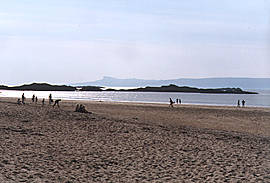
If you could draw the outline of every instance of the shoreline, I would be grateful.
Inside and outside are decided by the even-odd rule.
[[[169,105],[169,101],[167,102],[156,102],[138,101],[110,101],[100,100],[74,99],[69,99],[58,97],[63,101],[69,102],[68,101],[74,102],[78,101],[76,102],[95,102],[112,103],[116,103],[122,104],[120,103],[129,104],[142,104],[165,105]],[[174,106],[189,106],[208,107],[222,107],[241,108],[252,108],[256,109],[257,108],[266,109],[270,109],[270,106],[263,106],[247,105],[244,107],[240,106],[240,107],[235,106],[237,105],[221,104],[216,104],[204,103],[206,104],[198,103],[189,103],[175,104],[174,102]],[[16,100],[21,97],[0,97],[0,99],[1,101],[1,98],[10,99],[16,99]],[[31,100],[31,98],[27,98],[25,99]],[[44,101],[48,101],[47,97]]]
[[[270,117],[268,118],[270,114],[270,108],[264,107],[246,107],[205,105],[183,104],[175,104],[173,108],[169,107],[169,104],[157,103],[127,102],[101,101],[75,100],[62,100],[60,103],[61,109],[73,112],[77,104],[83,104],[91,112],[98,113],[110,117],[108,118],[115,117],[118,119],[132,118],[132,115],[138,115],[151,121],[156,120],[153,124],[172,125],[176,127],[181,126],[219,130],[231,131],[235,130],[235,132],[254,134],[255,135],[270,136]],[[16,105],[16,98],[5,98],[5,101],[1,101],[0,97],[0,103],[3,102],[11,103]],[[237,129],[234,125],[239,125],[234,122],[235,120],[242,123],[246,123],[245,126],[241,126]],[[29,98],[26,102],[26,105],[36,106]],[[45,107],[49,107],[47,98],[45,101]],[[41,102],[39,100],[37,106],[41,106]],[[145,111],[150,111],[150,114],[146,114]],[[165,116],[161,115],[165,111]],[[268,115],[265,120],[264,115]],[[259,126],[263,123],[265,126]],[[164,123],[165,120],[168,124]],[[150,115],[148,117],[144,115]],[[269,124],[267,120],[267,119],[269,119]],[[224,124],[219,122],[225,122]],[[248,124],[251,126],[246,126]]]

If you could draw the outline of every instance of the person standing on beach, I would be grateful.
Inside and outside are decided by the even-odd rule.
[[[35,100],[35,95],[33,94],[32,98],[32,102],[36,101]]]
[[[170,103],[170,107],[173,107],[173,103],[174,103],[172,99],[170,97],[169,99]]]
[[[35,98],[35,104],[37,104],[38,100],[37,95]]]
[[[245,107],[245,100],[242,100],[242,107]]]
[[[22,104],[25,104],[25,97],[23,92],[22,97]]]
[[[42,101],[42,106],[44,106],[45,102],[45,101],[44,97]]]
[[[178,104],[178,99],[179,101],[178,97],[176,100],[176,104]]]
[[[181,103],[181,99],[178,99],[179,103],[180,105]]]
[[[240,107],[240,100],[238,100],[237,105],[237,107]]]
[[[51,105],[52,101],[52,94],[50,94],[49,97],[49,105]]]

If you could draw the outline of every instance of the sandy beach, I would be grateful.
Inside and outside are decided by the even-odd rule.
[[[120,103],[75,101],[61,101],[60,108],[44,105],[31,103],[29,98],[26,105],[17,105],[15,98],[0,98],[0,182],[61,182],[65,183],[70,182],[175,182],[270,182],[270,108],[243,108],[218,106],[176,105],[173,109],[164,104]],[[82,113],[74,112],[77,103],[83,104],[90,113]]]

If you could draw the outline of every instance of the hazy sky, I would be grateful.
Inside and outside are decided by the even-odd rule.
[[[162,79],[215,77],[270,77],[270,0],[138,0],[10,0],[0,0],[0,84],[19,84],[33,82],[69,83],[98,80],[105,76],[123,78]]]

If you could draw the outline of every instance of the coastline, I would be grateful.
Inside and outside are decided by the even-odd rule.
[[[127,182],[212,182],[217,181],[240,182],[270,182],[269,172],[270,168],[270,110],[266,108],[243,108],[216,106],[177,105],[173,109],[164,104],[126,103],[77,101],[60,101],[60,108],[49,106],[46,101],[45,106],[27,101],[26,105],[16,105],[16,98],[4,99],[0,98],[0,144],[1,148],[0,153],[0,180],[4,182]],[[77,103],[83,104],[90,113],[81,113],[73,112]]]
[[[102,100],[74,99],[68,99],[64,98],[63,100],[60,96],[61,101],[66,103],[70,102],[75,103],[95,103],[114,104],[118,104],[137,105],[145,105],[162,106],[166,107],[169,106],[169,101],[167,102],[162,102],[134,101],[110,101]],[[240,107],[235,106],[237,105],[222,104],[218,104],[204,103],[206,104],[198,103],[189,103],[175,104],[174,102],[174,107],[184,107],[182,106],[191,107],[202,107],[202,108],[206,107],[221,108],[234,108],[241,109],[239,108],[252,109],[261,109],[270,110],[270,107],[266,106],[256,106],[248,105],[244,107],[240,106]],[[2,98],[5,101],[16,102],[17,99],[21,97],[0,97],[0,103]],[[28,103],[30,103],[31,98],[27,98]],[[48,103],[47,99],[44,100]]]
[[[55,96],[57,93],[45,91],[14,91],[19,93],[4,96],[2,95],[0,98],[7,98],[5,99],[12,98],[16,98],[16,99],[20,98],[20,95],[25,92],[29,92],[28,95],[28,100],[34,94],[39,93],[37,94],[43,96],[38,99],[45,98],[46,100],[49,94],[49,93],[53,93],[53,97],[68,101],[77,101],[98,102],[100,101],[105,102],[126,103],[133,103],[154,104],[164,104],[164,105],[168,104],[168,100],[164,101],[163,97],[160,101],[142,100],[127,100],[125,96],[122,100],[118,98],[108,98],[104,100],[105,99],[98,99],[99,96],[95,96],[98,98],[84,98],[83,95],[79,98],[75,99],[73,95],[72,94],[68,94],[70,98],[66,96],[69,92],[73,93],[73,91],[68,91],[64,93],[64,96]],[[241,94],[235,94],[240,96],[234,99],[235,103],[225,103],[227,102],[222,103],[224,99],[219,101],[221,103],[213,103],[213,98],[207,102],[206,100],[202,100],[202,98],[198,98],[199,102],[192,102],[189,100],[184,100],[184,103],[180,104],[182,105],[186,105],[207,106],[212,106],[216,107],[220,106],[227,107],[235,107],[236,105],[237,99],[242,98]],[[270,108],[270,104],[268,103],[259,103],[255,104],[251,103],[248,101],[249,102],[246,106],[246,107],[253,108]],[[165,97],[183,97],[183,94],[175,95],[173,95],[174,91],[173,93],[160,92],[161,93],[172,94]],[[234,95],[232,94],[203,94],[202,95],[210,96],[219,95],[217,96],[228,95]],[[8,92],[13,90],[3,90]],[[158,92],[148,92],[151,93],[158,93]],[[113,97],[110,95],[106,97]],[[262,100],[261,98],[256,101]],[[97,93],[94,90],[93,93]],[[189,93],[183,93],[186,94],[191,94]],[[19,97],[14,97],[16,96],[14,95],[19,96]],[[268,98],[265,100],[268,101]],[[123,92],[124,94],[127,92]],[[140,92],[138,93],[142,93],[144,92]],[[132,96],[135,97],[137,96]],[[201,99],[202,101],[199,100]]]

